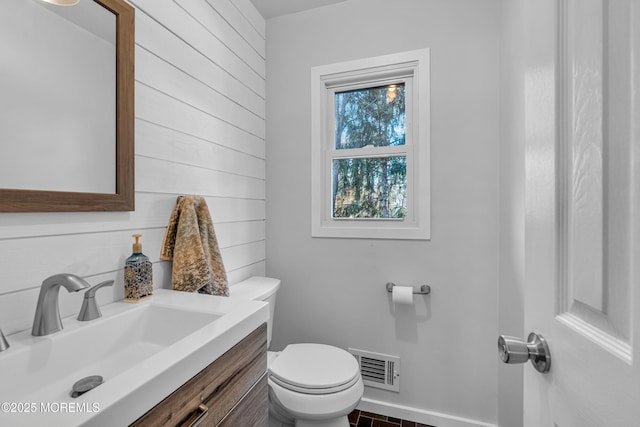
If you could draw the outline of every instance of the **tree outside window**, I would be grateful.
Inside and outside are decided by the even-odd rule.
[[[406,138],[405,83],[395,83],[388,85],[335,92],[335,150],[352,150],[348,152],[357,155],[358,149],[370,147],[373,154],[360,157],[341,158],[332,160],[333,218],[404,218],[406,214],[406,155],[393,156],[386,153],[384,148],[404,145]]]

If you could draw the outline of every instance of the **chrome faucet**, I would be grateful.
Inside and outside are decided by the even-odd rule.
[[[32,331],[32,336],[42,336],[54,333],[63,329],[59,311],[58,297],[60,286],[64,286],[69,292],[76,292],[89,287],[89,284],[83,279],[75,275],[65,273],[51,276],[43,281],[40,289]]]
[[[96,302],[95,297],[97,290],[105,286],[112,286],[115,280],[107,280],[96,285],[92,287],[88,290],[85,293],[81,309],[78,315],[77,320],[82,321],[88,321],[96,319],[102,316],[99,308]]]
[[[7,350],[10,346],[3,333],[1,329],[0,330],[0,352]]]

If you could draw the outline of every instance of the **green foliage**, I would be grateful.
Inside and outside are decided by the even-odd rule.
[[[333,162],[334,174],[337,170],[334,204],[334,217],[339,218],[402,218],[406,216],[406,156],[396,156],[394,157],[338,159]]]
[[[359,148],[369,145],[376,147],[404,145],[405,141],[406,128],[405,123],[405,88],[403,84],[354,90],[336,93],[335,98],[336,123],[335,136],[336,149]]]

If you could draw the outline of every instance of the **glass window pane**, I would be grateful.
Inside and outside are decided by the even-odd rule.
[[[406,127],[405,122],[405,83],[339,92],[335,93],[335,149],[361,148],[368,145],[377,146],[396,146],[405,144]]]
[[[333,160],[332,166],[333,180],[333,218],[377,218],[404,218],[406,214],[406,155],[381,158],[354,158]]]

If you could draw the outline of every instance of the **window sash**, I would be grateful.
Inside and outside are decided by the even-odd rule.
[[[335,149],[335,100],[336,92],[340,92],[350,90],[355,90],[397,84],[405,84],[405,144],[399,147],[413,145],[413,131],[414,93],[414,84],[412,76],[407,75],[403,77],[388,78],[383,80],[374,78],[364,80],[356,84],[327,85],[325,96],[325,122],[326,124],[324,145],[330,149],[341,151],[352,150],[350,149]],[[385,147],[375,147],[379,149]]]
[[[333,158],[333,160],[372,159],[403,157],[405,160],[405,169],[406,173],[405,178],[405,215],[402,217],[394,217],[392,216],[375,218],[355,217],[339,217],[335,216],[335,205],[334,194],[336,190],[335,186],[338,185],[332,178],[331,186],[332,191],[329,198],[331,206],[329,214],[332,220],[361,221],[404,221],[408,219],[410,207],[410,201],[408,195],[410,190],[408,182],[409,157],[405,154],[394,154],[392,155],[364,156],[358,157]],[[334,162],[331,160],[331,167],[332,177],[334,176]],[[388,195],[392,195],[392,191],[390,188]]]
[[[339,150],[329,150],[325,151],[324,160],[325,174],[325,185],[323,211],[324,220],[334,221],[334,220],[359,222],[357,221],[405,221],[411,223],[415,221],[415,194],[414,185],[414,147],[397,146],[395,147],[368,147],[359,149]],[[333,167],[333,160],[337,160],[355,158],[376,158],[395,157],[398,156],[406,156],[406,195],[407,199],[406,214],[405,218],[335,218],[333,215],[333,186],[334,186],[332,169]],[[394,148],[391,150],[378,150],[378,148]],[[402,148],[402,150],[395,150],[398,148]]]
[[[334,159],[350,158],[381,157],[389,157],[401,155],[405,155],[408,151],[413,151],[413,147],[404,145],[400,146],[379,147],[367,146],[362,148],[344,149],[338,149],[326,150],[329,156]]]
[[[325,113],[326,128],[324,142],[324,156],[323,166],[324,170],[323,213],[323,221],[374,222],[386,222],[390,221],[415,223],[415,210],[414,169],[413,111],[414,99],[413,77],[404,72],[402,77],[396,76],[382,79],[373,77],[356,83],[327,85],[325,107]],[[406,156],[406,216],[402,218],[336,218],[333,214],[333,172],[332,174],[333,160],[356,158],[376,158]],[[353,148],[339,149],[335,148],[335,94],[342,91],[362,89],[393,84],[405,84],[405,144],[396,146],[374,146],[370,145],[360,148]]]
[[[405,140],[402,145],[408,144],[406,140],[407,126],[406,120],[407,114],[406,109],[412,94],[407,95],[408,91],[412,90],[409,77],[405,79],[368,80],[359,84],[343,85],[331,88],[329,98],[334,102],[327,102],[328,113],[328,117],[332,118],[329,124],[330,128],[333,135],[333,139],[327,134],[329,146],[339,150],[346,149],[338,146],[336,131],[336,115],[337,117],[336,105],[338,96],[345,93],[369,91],[382,88],[388,89],[391,86],[402,87],[405,95],[405,101],[403,106],[405,122],[404,125],[404,134]],[[368,141],[357,141],[361,143],[365,143]],[[405,83],[408,79],[409,83]]]

